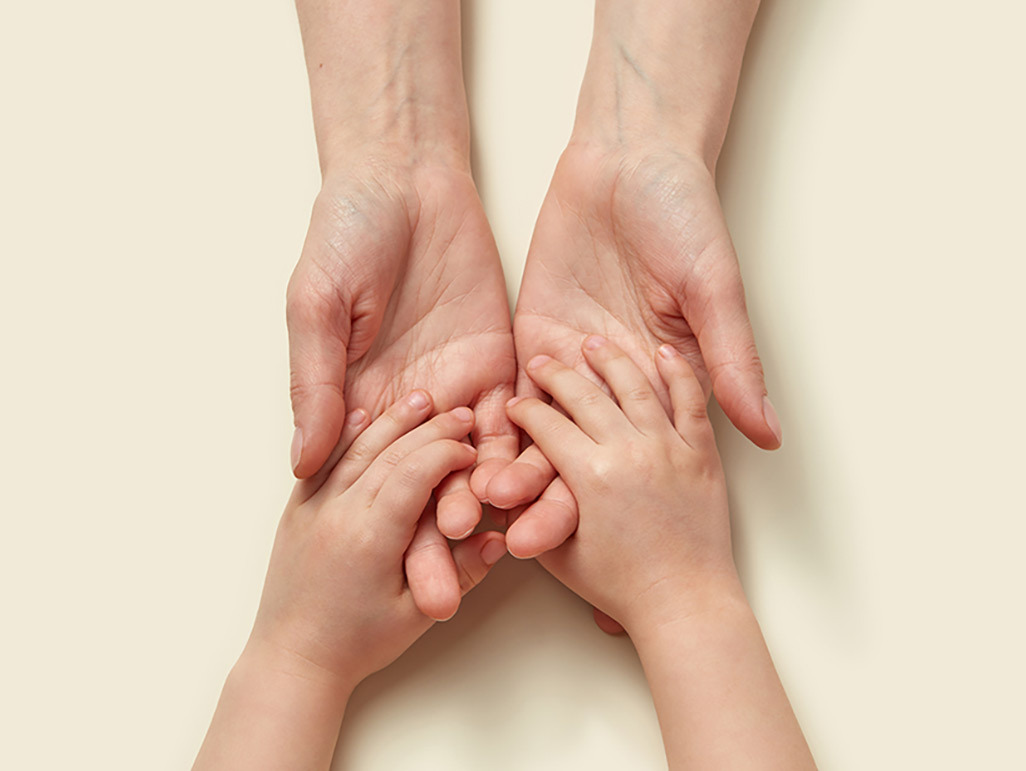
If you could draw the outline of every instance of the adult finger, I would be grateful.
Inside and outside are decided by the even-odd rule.
[[[477,465],[470,478],[470,486],[479,501],[486,499],[488,484],[495,475],[512,463],[517,456],[519,445],[519,433],[506,414],[505,405],[514,394],[512,382],[503,384],[480,396],[474,405],[475,425],[472,434],[472,440],[479,453]]]
[[[295,425],[291,451],[291,462],[295,475],[300,478],[310,477],[321,468],[339,439],[345,414],[345,403],[343,394],[351,320],[339,299],[320,290],[307,275],[301,263],[289,284],[286,302],[290,363],[290,393]]]
[[[579,515],[576,499],[561,478],[556,478],[533,504],[526,508],[507,529],[506,542],[509,552],[519,559],[533,558],[558,547],[577,530]]]
[[[719,404],[732,423],[753,442],[764,449],[774,449],[781,445],[782,435],[779,419],[766,391],[763,371],[748,315],[740,272],[732,246],[723,246],[720,255],[710,256],[716,267],[700,281],[691,282],[682,301],[682,312],[695,333]]]
[[[309,499],[322,488],[341,458],[360,434],[370,423],[370,416],[365,410],[359,408],[349,413],[345,420],[339,441],[326,462],[313,476],[298,481],[294,489],[293,498],[295,502],[300,503]]]
[[[629,356],[615,344],[598,335],[592,335],[585,339],[582,349],[588,363],[606,383],[616,398],[623,413],[639,431],[654,433],[662,431],[669,427],[668,417],[649,379]]]

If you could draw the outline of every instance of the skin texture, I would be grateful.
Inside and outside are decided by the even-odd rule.
[[[580,522],[576,532],[559,547],[538,557],[542,565],[572,590],[623,625],[636,645],[652,690],[670,769],[809,769],[815,766],[738,580],[731,553],[726,487],[701,383],[685,358],[669,345],[662,346],[654,364],[669,396],[672,420],[647,376],[619,346],[593,335],[583,342],[583,358],[611,389],[612,398],[594,382],[546,355],[534,357],[527,365],[528,375],[561,409],[534,398],[517,397],[507,406],[510,416],[546,454],[579,504]]]
[[[460,58],[459,4],[453,0],[427,0],[418,4],[390,0],[339,2],[297,0],[311,89],[314,123],[323,178],[303,250],[287,289],[292,405],[296,425],[291,461],[297,477],[308,478],[320,470],[338,442],[346,410],[363,409],[373,418],[400,395],[418,387],[430,390],[440,410],[469,405],[477,417],[470,441],[479,449],[479,475],[508,464],[518,452],[517,433],[505,416],[503,405],[513,392],[515,362],[506,292],[498,254],[469,170],[469,132]],[[464,538],[480,520],[481,504],[470,488],[471,469],[463,469],[442,483],[438,496],[438,525],[431,546],[411,555],[407,570],[429,615],[459,602],[452,561],[442,535]]]
[[[597,381],[579,350],[586,333],[599,332],[620,345],[651,380],[664,407],[668,398],[648,353],[661,344],[670,344],[690,361],[707,396],[712,390],[729,419],[758,446],[771,450],[781,444],[781,424],[766,394],[763,371],[749,321],[738,262],[715,187],[715,168],[728,123],[745,46],[758,3],[752,0],[724,3],[717,0],[598,0],[592,48],[579,100],[573,135],[560,160],[540,212],[526,264],[514,320],[514,334],[520,366],[537,354],[548,354]],[[486,487],[474,491],[498,508],[511,510],[507,539],[512,555],[531,558],[559,545],[577,526],[577,503],[542,452],[529,445],[514,464],[489,477]],[[521,368],[517,380],[518,395],[538,396],[537,390]],[[598,612],[596,619],[606,631],[620,631],[619,626]]]
[[[334,464],[311,479],[298,482],[279,525],[257,618],[246,648],[228,679],[194,769],[328,768],[349,695],[361,680],[392,662],[435,622],[420,611],[417,590],[404,576],[404,558],[430,544],[435,522],[431,491],[449,474],[472,465],[477,453],[461,440],[473,428],[473,412],[464,406],[427,420],[433,406],[427,393],[419,391],[396,403],[372,425],[365,411],[353,411],[343,429]],[[506,551],[502,534],[485,531],[452,548],[453,577],[461,594],[475,586]]]

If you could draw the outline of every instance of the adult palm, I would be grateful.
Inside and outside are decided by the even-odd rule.
[[[605,151],[592,145],[571,143],[561,158],[539,216],[527,260],[514,319],[514,332],[518,361],[524,364],[536,354],[548,354],[596,379],[581,355],[581,343],[588,334],[601,334],[617,343],[648,375],[667,407],[666,392],[652,360],[658,345],[669,343],[687,357],[708,392],[713,390],[725,412],[739,429],[762,448],[778,447],[781,429],[766,394],[761,366],[749,322],[738,263],[721,210],[712,173],[700,160],[663,150]],[[495,505],[506,509],[532,502],[509,527],[506,539],[511,552],[520,557],[535,556],[561,544],[577,527],[577,508],[573,497],[539,450],[529,446],[513,464],[492,477],[483,495]],[[518,374],[517,394],[540,396],[522,370]]]
[[[497,250],[472,180],[466,171],[437,168],[398,170],[369,163],[348,171],[344,179],[328,179],[317,199],[303,252],[288,286],[287,303],[291,369],[291,395],[297,430],[293,446],[293,466],[298,477],[310,477],[326,463],[339,437],[346,413],[361,407],[376,418],[391,403],[417,388],[429,391],[439,412],[464,404],[474,408],[476,421],[471,437],[483,467],[508,464],[516,455],[517,433],[505,416],[504,403],[512,396],[515,366],[508,302]],[[460,596],[449,551],[437,528],[423,528],[407,560],[411,585],[420,581],[432,615],[444,617]],[[449,479],[439,492],[438,516],[441,529],[450,536],[462,535],[477,523],[482,509],[470,490],[468,473]]]

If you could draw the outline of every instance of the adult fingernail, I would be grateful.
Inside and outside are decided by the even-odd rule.
[[[423,391],[418,390],[412,393],[409,398],[409,404],[416,409],[420,410],[429,406],[429,400],[427,394]]]
[[[776,411],[768,397],[764,395],[763,405],[764,419],[767,425],[776,438],[779,445],[782,441],[782,430],[779,418]]]
[[[528,363],[528,369],[535,369],[551,361],[551,357],[543,353],[532,358]]]
[[[346,423],[353,428],[363,422],[367,414],[365,410],[359,408],[349,413]]]
[[[520,396],[516,396],[508,400],[505,405],[507,409],[512,407],[521,401],[523,401],[525,397]]]
[[[604,337],[597,335],[590,335],[584,342],[584,348],[588,350],[595,350],[601,347],[607,343],[607,341]]]
[[[504,542],[500,540],[490,540],[481,548],[481,559],[490,567],[497,563],[507,552]]]
[[[290,454],[291,466],[294,471],[298,467],[302,457],[303,441],[302,428],[296,427],[291,444]]]
[[[660,346],[658,350],[660,355],[665,359],[670,360],[674,359],[678,355],[677,351],[673,347],[668,344],[663,344],[665,345]]]
[[[468,422],[474,419],[474,414],[472,410],[465,406],[461,406],[452,410],[452,415],[462,422]]]

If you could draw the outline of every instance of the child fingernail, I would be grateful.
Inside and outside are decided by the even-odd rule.
[[[473,410],[465,406],[454,408],[451,414],[459,420],[463,422],[468,422],[472,420],[474,416]]]
[[[425,409],[429,404],[429,400],[427,394],[423,391],[418,390],[412,393],[409,398],[409,404],[416,409]]]
[[[507,552],[505,544],[499,540],[490,540],[481,548],[481,559],[490,567],[497,563]]]
[[[535,369],[551,361],[551,357],[543,353],[532,358],[528,363],[528,369]]]
[[[782,443],[782,430],[780,421],[775,409],[767,396],[764,396],[763,405],[764,418],[767,425],[776,438],[778,443]]]
[[[303,444],[303,434],[301,428],[296,427],[293,437],[290,450],[290,460],[292,469],[295,470],[298,466],[301,460]]]
[[[674,359],[678,354],[676,350],[671,346],[667,344],[660,346],[659,353],[664,359],[670,360]]]
[[[606,344],[607,340],[603,337],[598,335],[591,335],[584,341],[584,348],[588,350],[596,350]]]
[[[367,414],[365,410],[359,408],[349,413],[346,423],[353,428],[363,422]]]

